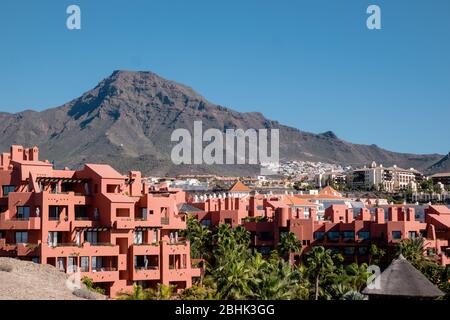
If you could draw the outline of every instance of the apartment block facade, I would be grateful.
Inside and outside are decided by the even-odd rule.
[[[450,251],[449,247],[450,231],[450,210],[444,206],[430,206],[425,212],[425,221],[418,221],[414,208],[398,206],[388,206],[384,208],[361,208],[355,211],[344,204],[333,204],[326,208],[323,218],[319,218],[317,204],[303,199],[301,195],[296,196],[278,195],[264,195],[256,194],[245,197],[237,197],[231,194],[224,197],[193,201],[191,204],[201,210],[194,213],[205,226],[213,226],[223,223],[227,223],[234,227],[242,224],[251,234],[251,245],[264,254],[269,254],[271,250],[276,248],[282,235],[292,231],[302,243],[302,251],[291,256],[292,263],[299,263],[304,253],[316,245],[320,245],[330,249],[336,253],[341,253],[347,261],[370,262],[369,248],[373,243],[387,251],[386,260],[395,256],[400,241],[409,238],[424,237],[428,254],[433,256],[444,265],[450,264]]]
[[[194,266],[191,260],[189,242],[179,236],[179,231],[186,228],[186,215],[181,209],[187,197],[183,191],[160,185],[151,187],[142,181],[140,171],[131,171],[125,177],[108,165],[96,164],[86,164],[82,170],[57,170],[47,161],[39,161],[39,148],[25,148],[15,145],[6,153],[0,154],[0,255],[53,265],[64,272],[71,273],[80,272],[81,277],[87,276],[111,296],[132,289],[134,283],[141,284],[144,288],[154,287],[159,283],[175,285],[179,289],[191,286],[194,278],[200,277],[201,269]]]
[[[395,192],[409,189],[416,190],[416,184],[423,179],[423,174],[413,168],[407,169],[400,168],[395,165],[391,167],[384,167],[373,162],[370,166],[354,170],[350,182],[353,188],[368,189],[374,188],[389,192]]]

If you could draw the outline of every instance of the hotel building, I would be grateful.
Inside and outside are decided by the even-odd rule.
[[[131,290],[135,282],[145,287],[154,287],[159,283],[176,285],[178,289],[191,286],[193,278],[200,276],[201,270],[193,266],[190,257],[190,243],[179,236],[178,232],[186,227],[186,214],[182,210],[186,197],[183,191],[162,185],[151,187],[142,182],[140,171],[131,171],[125,177],[108,165],[98,164],[86,164],[82,170],[56,170],[50,162],[39,160],[39,149],[13,145],[8,153],[0,154],[0,256],[14,257],[39,263],[50,264],[67,273],[81,272],[81,277],[88,276],[110,296],[116,296],[119,292]]]

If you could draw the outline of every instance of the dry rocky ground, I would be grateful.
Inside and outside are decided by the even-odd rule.
[[[68,275],[59,271],[54,266],[40,264],[9,258],[0,258],[0,300],[84,300],[88,299],[93,300],[101,300],[106,299],[106,297],[88,290],[85,286],[72,292],[66,284],[66,280],[68,279]]]

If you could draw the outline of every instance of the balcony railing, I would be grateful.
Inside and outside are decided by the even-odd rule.
[[[30,217],[13,217],[8,220],[12,221],[29,221],[30,219]]]
[[[106,272],[117,271],[119,270],[115,267],[93,267],[92,270],[92,272]]]
[[[75,219],[77,221],[87,221],[91,220],[90,217],[86,216],[76,216]]]
[[[81,244],[73,243],[57,243],[55,244],[47,244],[51,247],[82,247],[82,245]]]
[[[115,246],[115,245],[111,243],[108,243],[104,242],[106,243],[102,243],[98,242],[100,243],[91,243],[91,246]]]
[[[169,223],[169,217],[162,217],[161,220],[161,224],[164,225],[168,225]]]
[[[159,244],[159,242],[157,241],[153,242],[147,242],[137,243],[133,243],[133,245],[138,246],[150,246],[148,245],[154,246],[158,246]]]
[[[134,267],[136,271],[154,270],[159,270],[159,266],[146,266],[148,267],[142,266],[136,266]]]

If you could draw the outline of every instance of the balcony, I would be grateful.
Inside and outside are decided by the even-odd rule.
[[[167,273],[168,275],[169,281],[186,281],[186,279],[191,278],[197,275],[193,275],[197,273],[200,275],[198,272],[194,272],[193,270],[201,270],[199,269],[191,269],[183,268],[185,269],[179,268],[181,269],[169,269]]]
[[[160,253],[160,249],[161,249],[158,242],[153,243],[133,244],[131,249],[131,253],[133,256],[136,255],[157,255]]]
[[[179,216],[165,217],[161,217],[161,224],[163,228],[166,227],[169,229],[186,229],[186,222],[183,215],[182,217],[181,215]]]
[[[108,243],[103,243],[91,244],[87,242],[80,245],[75,244],[77,243],[71,242],[73,243],[59,243],[54,246],[50,246],[47,244],[43,245],[43,255],[51,257],[72,256],[76,255],[87,256],[115,256],[119,255],[119,246]]]
[[[159,280],[161,277],[161,273],[158,266],[149,266],[146,268],[142,266],[136,266],[134,267],[133,276],[132,274],[133,281],[154,280]]]
[[[111,282],[118,281],[119,279],[119,272],[117,268],[113,267],[101,267],[97,268],[93,268],[91,272],[83,272],[81,273],[81,277],[82,277],[86,276],[90,278],[95,282]]]
[[[3,214],[0,214],[0,229],[19,230],[39,230],[41,227],[41,218],[39,217],[20,218],[16,218],[6,219],[4,212]]]
[[[38,244],[29,244],[19,243],[21,244],[17,244],[17,255],[22,257],[29,256],[39,256],[40,254],[40,245]]]
[[[89,217],[81,216],[83,217],[75,217],[75,221],[71,221],[71,227],[72,229],[77,228],[90,228],[99,226],[99,222],[96,220],[92,219]]]
[[[16,256],[17,254],[17,245],[15,244],[8,244],[5,239],[1,239],[0,242],[0,256],[5,256],[9,257]]]
[[[114,223],[115,228],[118,229],[133,229],[139,227],[147,227],[145,228],[155,227],[155,223],[151,220],[142,218],[117,218],[117,219]]]

